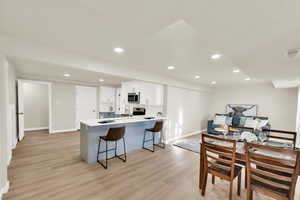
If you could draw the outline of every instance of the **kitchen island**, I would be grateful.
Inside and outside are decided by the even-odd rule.
[[[113,118],[99,119],[94,119],[81,121],[80,132],[80,150],[81,158],[88,163],[92,163],[97,162],[97,153],[99,140],[99,136],[105,136],[107,133],[109,128],[114,127],[118,127],[125,126],[126,128],[125,136],[126,146],[127,153],[134,150],[138,149],[142,149],[143,143],[144,130],[147,128],[152,128],[156,121],[165,120],[165,118],[161,117],[157,117],[153,118],[142,116],[138,116],[134,117]],[[118,142],[117,155],[123,154],[123,144],[121,140]],[[111,149],[115,147],[114,142],[108,142],[108,149]],[[108,151],[108,157],[114,157],[114,151]],[[103,151],[105,148],[105,143],[102,143],[100,151]],[[99,155],[99,159],[105,159],[105,154]],[[159,137],[156,137],[156,143],[160,142],[159,141]],[[150,141],[148,145],[152,145]],[[150,139],[150,133],[148,136]],[[149,153],[148,151],[144,153]]]

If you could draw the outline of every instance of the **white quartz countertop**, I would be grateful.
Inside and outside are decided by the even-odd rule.
[[[124,124],[142,122],[153,121],[160,120],[164,120],[167,118],[163,117],[155,117],[152,119],[144,119],[147,117],[153,117],[151,116],[136,116],[132,117],[128,117],[114,118],[96,119],[83,120],[80,122],[90,127],[106,126],[111,125]],[[102,124],[98,122],[104,121],[108,121],[109,120],[113,120],[113,122],[105,123]]]

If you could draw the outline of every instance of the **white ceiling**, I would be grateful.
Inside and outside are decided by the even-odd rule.
[[[15,58],[10,58],[11,61],[16,68],[18,78],[40,80],[53,81],[71,83],[96,86],[103,85],[116,87],[121,86],[122,81],[127,81],[130,80],[122,77],[114,76],[108,74],[79,69],[68,67],[58,65],[50,63],[46,63],[35,61],[23,59]],[[64,74],[70,74],[70,77],[65,77]],[[104,81],[100,83],[99,79],[103,79]],[[44,68],[41,70],[41,66]]]
[[[300,75],[300,58],[290,59],[286,56],[287,49],[300,48],[300,11],[300,1],[296,0],[253,0],[249,1],[233,0],[222,1],[216,0],[191,0],[187,1],[177,0],[136,0],[126,1],[112,0],[108,1],[100,0],[53,0],[49,1],[29,0],[25,1],[11,0],[0,0],[0,33],[4,35],[66,51],[112,63],[125,69],[136,70],[157,74],[164,77],[198,85],[202,84],[207,85],[213,80],[220,84],[244,83],[244,77],[251,77],[251,82],[287,79],[298,79]],[[112,50],[116,45],[125,48],[125,53],[117,56]],[[210,55],[217,52],[223,55],[222,59],[215,61],[210,60]],[[169,64],[177,67],[172,71],[165,69]],[[235,68],[240,68],[241,74],[235,74],[231,72]],[[202,77],[198,80],[194,79],[195,74]]]

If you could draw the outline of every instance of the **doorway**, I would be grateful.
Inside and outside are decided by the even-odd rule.
[[[24,138],[26,130],[27,131],[49,130],[51,126],[51,83],[45,82],[26,80],[18,80],[18,86],[17,91],[18,95],[18,137],[20,142]]]

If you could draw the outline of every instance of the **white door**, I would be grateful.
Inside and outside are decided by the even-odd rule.
[[[97,115],[96,111],[97,99],[97,88],[93,87],[76,86],[76,128],[79,129],[80,129],[80,121],[83,120],[92,119],[96,119]]]
[[[24,101],[23,86],[23,82],[20,80],[18,80],[18,137],[20,142],[24,137]]]

